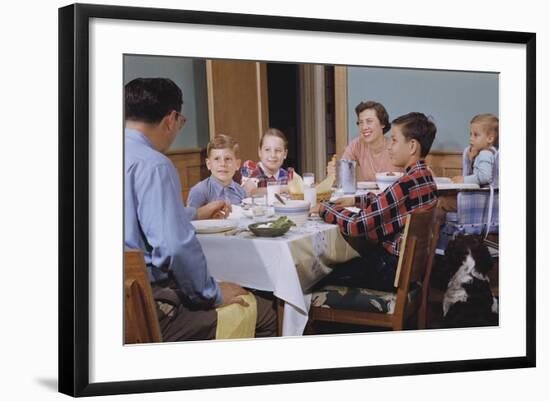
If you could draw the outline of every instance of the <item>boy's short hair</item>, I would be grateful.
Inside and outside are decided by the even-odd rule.
[[[153,124],[158,123],[167,115],[173,111],[180,112],[183,103],[182,92],[180,88],[171,80],[167,78],[136,78],[125,85],[125,119]]]
[[[355,107],[356,116],[359,117],[359,114],[365,110],[369,109],[373,109],[376,113],[378,119],[383,126],[384,126],[383,131],[384,134],[390,130],[390,125],[388,112],[382,104],[374,101],[363,101]]]
[[[218,134],[207,144],[207,157],[210,157],[211,150],[216,149],[230,149],[234,152],[236,157],[238,157],[239,150],[239,146],[231,136],[224,134]]]
[[[495,136],[494,145],[498,145],[499,129],[499,120],[494,114],[487,113],[483,114],[479,114],[473,117],[469,124],[478,124],[482,125],[487,133],[491,133]]]
[[[392,125],[400,125],[403,136],[408,140],[414,139],[419,142],[421,149],[421,157],[424,158],[429,153],[437,131],[436,127],[432,119],[419,112],[412,112],[398,117],[392,121]]]
[[[265,137],[270,136],[274,136],[279,138],[283,141],[285,150],[286,149],[288,149],[288,141],[284,133],[278,129],[274,128],[268,128],[261,137],[259,145],[260,149],[263,145],[263,142]]]

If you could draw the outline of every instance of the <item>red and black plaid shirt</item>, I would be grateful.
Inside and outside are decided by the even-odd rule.
[[[241,175],[243,184],[247,179],[252,178],[258,179],[258,187],[266,187],[268,182],[273,182],[277,181],[281,184],[286,185],[289,179],[287,169],[279,168],[278,174],[278,178],[276,178],[272,175],[268,175],[261,167],[260,162],[256,163],[257,162],[250,160],[246,160],[240,170]]]
[[[383,247],[391,254],[399,255],[403,228],[408,214],[416,210],[429,210],[437,204],[437,188],[432,175],[424,160],[420,160],[406,169],[404,175],[381,193],[377,195],[371,193],[354,197],[356,207],[361,208],[360,212],[352,212],[331,202],[322,202],[320,208],[320,215],[327,223],[338,224],[342,233],[349,236],[364,236],[369,239],[381,242]]]

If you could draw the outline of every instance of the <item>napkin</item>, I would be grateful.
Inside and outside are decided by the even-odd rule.
[[[295,172],[293,173],[293,177],[288,183],[288,191],[292,194],[303,194],[303,180],[301,176],[297,173]]]
[[[323,193],[330,192],[335,181],[335,177],[332,175],[328,175],[322,182],[318,184],[316,188],[318,194],[319,193]]]
[[[216,309],[218,316],[216,332],[216,339],[254,338],[257,314],[257,306],[255,296],[251,293],[241,296],[249,305],[246,307],[239,304],[232,304],[222,307]]]

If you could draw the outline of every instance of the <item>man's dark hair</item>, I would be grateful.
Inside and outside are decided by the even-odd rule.
[[[183,102],[181,89],[171,80],[166,78],[136,78],[125,85],[125,119],[128,120],[144,122],[153,124],[158,123],[167,115],[172,111],[180,112]]]
[[[419,142],[421,149],[421,157],[424,158],[429,153],[436,134],[437,129],[432,119],[419,112],[412,112],[398,117],[392,121],[392,125],[400,125],[403,136],[408,140],[414,139]]]
[[[384,126],[383,131],[384,134],[390,130],[390,125],[388,112],[382,104],[374,101],[361,101],[355,108],[356,115],[359,117],[359,114],[365,110],[370,109],[374,110],[380,123],[380,124]]]

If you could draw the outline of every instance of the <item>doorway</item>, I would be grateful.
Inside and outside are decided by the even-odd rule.
[[[302,65],[286,63],[267,63],[269,126],[279,129],[284,132],[288,140],[288,156],[282,168],[293,167],[301,173],[304,169],[315,170],[317,177],[321,178],[325,175],[324,166],[336,151],[335,122],[335,111],[334,66],[323,66],[323,74],[316,76],[321,78],[320,86],[311,83],[311,65]],[[311,147],[312,142],[316,142],[319,146]],[[322,167],[312,168],[317,165]]]
[[[281,130],[286,136],[288,140],[288,155],[282,168],[294,167],[297,171],[301,171],[301,161],[299,155],[300,143],[300,98],[298,80],[298,65],[294,64],[280,63],[267,63],[269,126]]]

